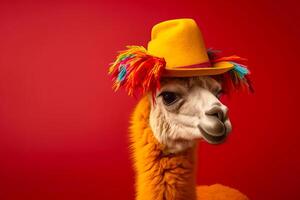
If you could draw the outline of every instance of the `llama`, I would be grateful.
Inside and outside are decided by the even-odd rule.
[[[136,174],[136,200],[194,200],[198,199],[205,200],[247,200],[248,198],[237,190],[217,184],[210,186],[201,186],[196,187],[195,179],[196,167],[196,156],[197,140],[202,139],[208,142],[215,144],[223,142],[231,130],[231,125],[227,113],[228,108],[218,100],[222,86],[214,79],[210,77],[199,77],[195,78],[172,78],[162,79],[162,85],[154,104],[150,94],[142,98],[136,107],[133,113],[131,122],[130,133],[131,146]]]
[[[131,149],[136,175],[136,200],[194,200],[198,199],[205,200],[247,200],[248,198],[237,190],[221,185],[204,186],[196,187],[195,179],[196,175],[196,155],[197,141],[202,139],[211,144],[218,144],[224,142],[231,130],[231,124],[227,114],[228,108],[220,102],[219,97],[223,90],[227,92],[239,89],[252,89],[248,76],[249,71],[242,63],[246,60],[237,56],[221,57],[215,51],[206,50],[201,32],[194,20],[190,19],[177,19],[163,22],[156,25],[152,28],[151,39],[147,49],[140,46],[128,46],[128,49],[121,52],[109,68],[109,72],[112,76],[114,90],[124,87],[130,97],[139,94],[143,96],[133,112],[130,130]]]

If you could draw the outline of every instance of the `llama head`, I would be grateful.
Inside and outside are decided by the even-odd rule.
[[[154,100],[151,105],[151,109],[149,119],[150,126],[156,139],[161,143],[165,145],[168,152],[174,153],[182,151],[193,146],[197,139],[203,139],[209,143],[216,144],[222,143],[226,138],[231,129],[231,124],[228,115],[228,108],[220,102],[219,97],[222,88],[220,82],[209,76],[200,76],[202,77],[182,78],[163,78],[161,81],[161,88],[157,93]]]

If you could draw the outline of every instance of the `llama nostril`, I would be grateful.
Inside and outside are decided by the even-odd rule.
[[[225,114],[223,110],[219,107],[217,106],[212,107],[210,110],[209,110],[204,113],[207,115],[217,117],[219,120],[223,122],[225,118]]]

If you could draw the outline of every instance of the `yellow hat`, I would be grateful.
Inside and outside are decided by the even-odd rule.
[[[169,76],[184,77],[189,76],[210,75],[214,75],[223,73],[233,68],[235,66],[229,62],[223,62],[215,63],[214,65],[210,62],[202,35],[200,30],[196,23],[193,19],[176,19],[162,22],[156,25],[152,29],[151,40],[148,44],[148,52],[152,55],[159,57],[164,58],[166,62],[166,69],[163,76]]]
[[[162,76],[175,77],[185,77],[224,74],[229,74],[226,79],[230,79],[230,85],[236,86],[245,85],[248,87],[247,76],[249,73],[247,67],[237,62],[245,60],[237,56],[219,57],[214,51],[207,51],[199,28],[193,19],[176,19],[162,22],[156,25],[152,28],[151,39],[146,50],[143,46],[128,46],[126,50],[120,52],[116,59],[109,68],[109,74],[111,74],[114,82],[113,87],[117,91],[122,85],[130,96],[136,93],[145,93],[151,91],[153,95],[160,86],[160,79]],[[231,73],[226,73],[228,71]]]

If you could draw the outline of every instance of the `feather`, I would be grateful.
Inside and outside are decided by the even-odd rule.
[[[246,67],[246,66],[233,62],[230,62],[234,65],[234,69],[233,70],[238,73],[239,77],[244,78],[245,75],[249,74],[249,71]]]
[[[113,88],[115,91],[122,87],[123,87],[129,96],[142,95],[149,91],[153,93],[152,94],[153,98],[160,87],[160,78],[165,68],[166,63],[164,59],[153,56],[147,53],[147,51],[144,47],[140,46],[128,46],[126,50],[120,52],[116,59],[114,63],[112,63],[109,69],[109,73],[112,77],[113,82]]]
[[[247,60],[236,55],[225,57],[220,57],[218,53],[220,52],[210,49],[209,49],[208,53],[211,60],[211,63],[214,64],[218,62],[226,61],[231,63],[232,65],[233,63],[233,69],[232,69],[225,73],[220,75],[218,77],[222,83],[222,87],[225,93],[229,93],[236,90],[247,90],[251,92],[254,92],[253,85],[252,87],[252,82],[249,77],[250,72],[246,65],[242,64],[246,62]]]

